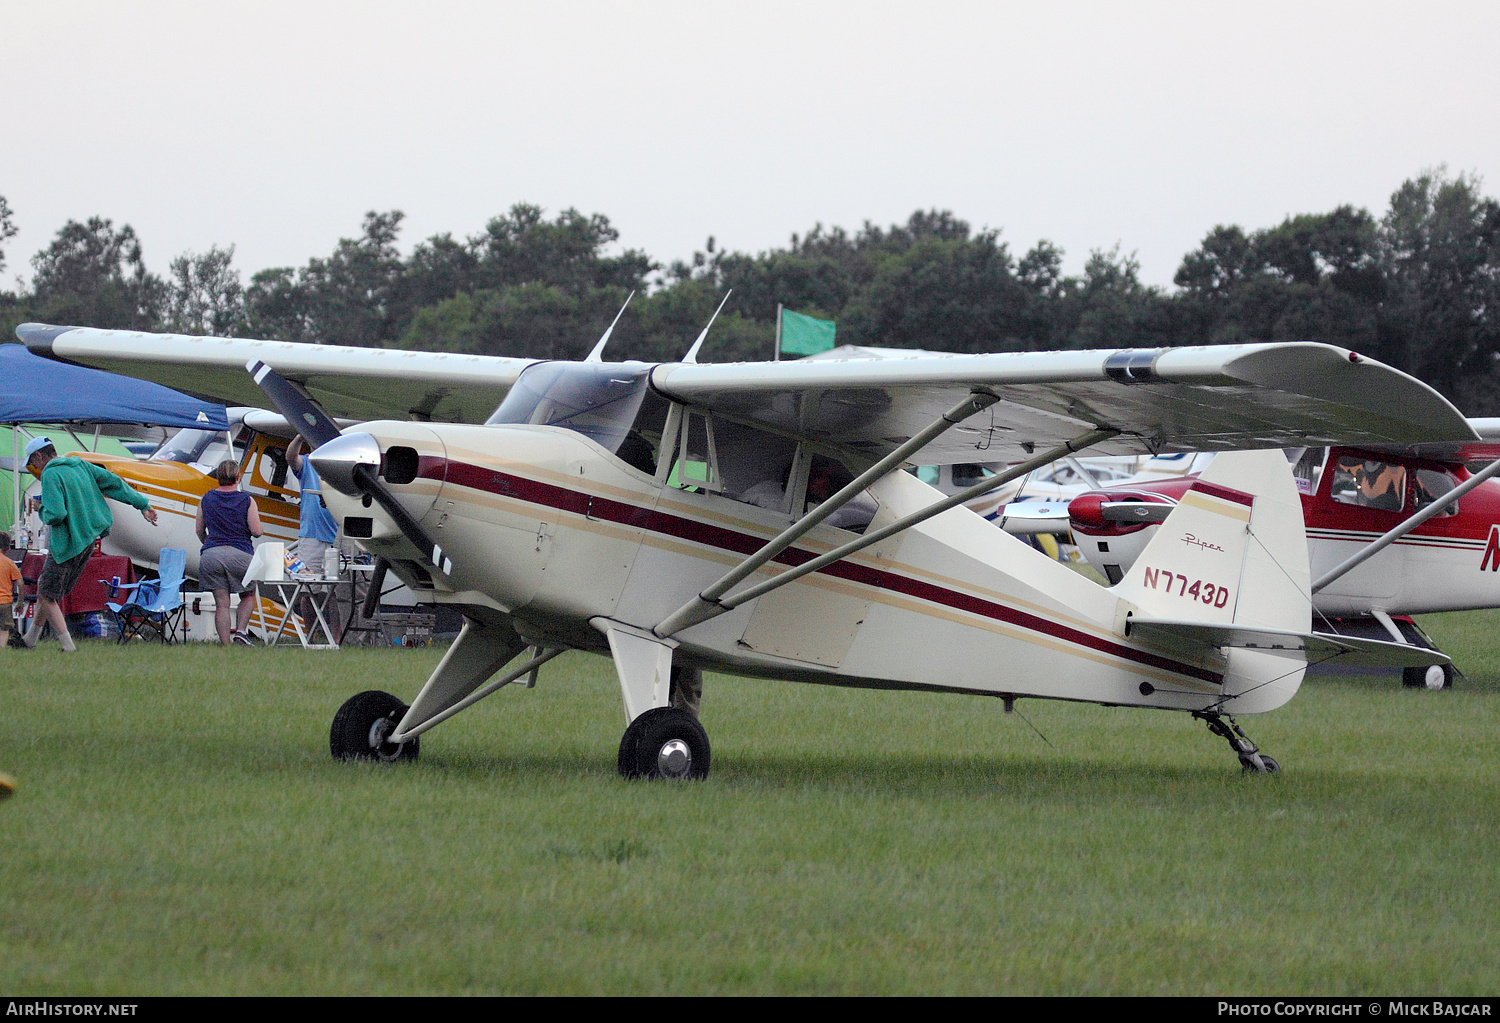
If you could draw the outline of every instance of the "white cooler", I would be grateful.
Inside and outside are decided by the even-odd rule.
[[[185,592],[183,596],[187,610],[184,619],[187,626],[186,640],[202,642],[218,642],[215,620],[216,599],[210,590],[199,593]],[[238,594],[230,593],[231,627],[233,627],[233,614],[239,603],[240,598]]]

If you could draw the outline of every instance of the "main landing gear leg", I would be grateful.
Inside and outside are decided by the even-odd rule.
[[[1245,772],[1270,773],[1280,771],[1279,763],[1271,757],[1260,753],[1258,746],[1252,742],[1230,714],[1214,711],[1193,711],[1192,716],[1204,722],[1212,733],[1226,740],[1238,757]]]
[[[680,781],[703,779],[709,772],[711,752],[707,734],[695,716],[697,702],[695,689],[701,692],[701,676],[693,668],[672,665],[674,642],[662,640],[647,631],[600,618],[592,622],[607,637],[620,681],[628,725],[620,744],[617,767],[623,778]]]

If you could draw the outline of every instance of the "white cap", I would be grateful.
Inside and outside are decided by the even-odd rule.
[[[49,437],[41,436],[32,439],[27,445],[25,449],[25,463],[29,464],[32,456],[37,452],[44,448],[53,446],[52,442]]]

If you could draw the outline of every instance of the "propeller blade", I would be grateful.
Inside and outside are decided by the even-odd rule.
[[[245,365],[256,384],[266,393],[276,408],[298,432],[304,436],[312,447],[320,446],[340,435],[340,429],[330,416],[298,388],[260,360],[251,360]]]
[[[1134,501],[1121,501],[1117,502],[1106,502],[1101,505],[1102,519],[1107,522],[1146,523],[1161,523],[1176,508],[1175,504]]]
[[[378,613],[385,579],[390,566],[388,561],[383,558],[377,558],[369,581],[366,595],[361,607],[361,616],[366,619],[374,619]]]

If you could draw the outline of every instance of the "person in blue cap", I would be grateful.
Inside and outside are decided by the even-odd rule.
[[[146,497],[132,489],[124,480],[99,466],[75,457],[59,457],[49,437],[36,437],[26,447],[26,469],[41,480],[40,514],[42,521],[51,527],[49,550],[38,579],[35,617],[23,640],[27,648],[35,648],[44,625],[50,625],[65,652],[76,650],[59,604],[78,582],[86,567],[96,541],[109,532],[114,520],[105,499],[109,498],[136,507],[154,527],[158,516]]]

